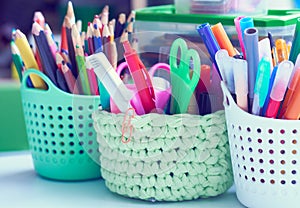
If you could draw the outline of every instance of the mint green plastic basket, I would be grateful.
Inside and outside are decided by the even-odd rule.
[[[88,96],[71,94],[64,92],[55,86],[46,75],[39,71],[34,69],[30,69],[25,71],[21,86],[21,92],[23,111],[25,119],[28,140],[35,170],[38,174],[46,178],[60,180],[82,180],[95,179],[101,177],[98,160],[99,156],[98,145],[96,139],[96,134],[93,127],[92,112],[96,110],[100,102],[99,96]],[[42,78],[48,86],[48,90],[29,88],[25,82],[30,74],[36,74]]]
[[[227,191],[233,185],[233,179],[224,110],[203,116],[186,114],[169,115],[155,114],[154,113],[131,117],[126,114],[113,114],[99,109],[93,113],[94,124],[97,135],[97,140],[99,144],[101,170],[102,176],[105,180],[105,184],[111,191],[127,197],[153,201],[178,201],[195,199],[200,197],[205,198],[219,195]]]

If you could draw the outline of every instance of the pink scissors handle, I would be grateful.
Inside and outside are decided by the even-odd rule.
[[[169,74],[170,70],[170,66],[168,64],[164,63],[157,63],[151,67],[149,71],[149,75],[152,77],[153,77],[155,73],[158,69],[162,69],[168,72]]]
[[[128,68],[128,65],[126,61],[124,62],[123,62],[120,64],[118,66],[116,70],[117,74],[120,76],[122,71],[127,68]]]

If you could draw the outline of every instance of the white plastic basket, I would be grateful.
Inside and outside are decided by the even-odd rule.
[[[300,120],[285,120],[268,118],[252,115],[244,111],[237,106],[223,81],[221,85],[224,95],[224,104],[231,156],[237,197],[242,204],[248,207],[256,207],[263,208],[270,207],[274,208],[279,207],[299,207],[300,201]]]

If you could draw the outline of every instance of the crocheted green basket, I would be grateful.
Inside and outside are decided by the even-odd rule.
[[[101,171],[107,187],[112,191],[124,196],[146,200],[156,201],[178,201],[195,199],[200,197],[205,198],[219,195],[227,191],[233,185],[233,180],[229,148],[224,112],[223,110],[203,116],[186,114],[168,115],[156,114],[152,113],[141,116],[135,116],[128,119],[128,114],[113,114],[98,109],[93,115],[94,125],[97,135],[97,140],[99,144]]]

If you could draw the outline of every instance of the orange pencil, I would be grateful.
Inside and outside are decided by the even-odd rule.
[[[233,57],[233,56],[237,54],[237,53],[232,44],[229,38],[228,37],[226,32],[223,27],[222,23],[218,23],[212,26],[211,25],[211,29],[221,49],[226,49],[228,52],[229,56]]]
[[[286,42],[284,39],[277,39],[275,42],[276,51],[277,51],[278,64],[283,61],[286,60],[288,60],[288,50]]]

